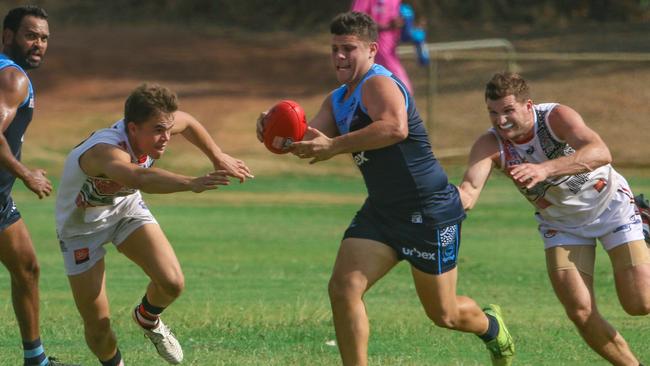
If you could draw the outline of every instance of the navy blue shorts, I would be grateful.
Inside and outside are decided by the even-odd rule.
[[[399,260],[406,260],[417,269],[426,273],[438,275],[456,268],[461,235],[461,222],[457,222],[438,228],[434,227],[415,218],[411,221],[399,220],[393,217],[381,214],[365,204],[357,213],[344,234],[344,238],[359,238],[372,240],[380,242],[394,249]]]
[[[0,231],[2,231],[14,223],[18,221],[21,217],[20,213],[17,208],[12,198],[8,197],[6,201],[4,201],[0,207]]]

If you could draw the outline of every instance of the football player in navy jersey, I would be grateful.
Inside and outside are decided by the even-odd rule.
[[[485,341],[494,365],[510,365],[514,356],[514,344],[503,322],[499,306],[491,305],[482,310],[472,298],[456,295],[457,267],[461,223],[465,216],[458,191],[447,179],[446,174],[432,153],[427,133],[410,94],[402,81],[384,67],[373,62],[377,51],[377,24],[367,15],[356,11],[335,16],[330,28],[332,34],[331,55],[337,79],[342,85],[326,97],[315,117],[310,122],[304,141],[292,143],[291,153],[312,163],[324,161],[338,154],[350,154],[363,175],[369,196],[344,233],[329,285],[329,293],[338,345],[343,365],[367,365],[369,327],[363,295],[401,260],[409,261],[418,295],[426,314],[437,326],[476,334]],[[262,140],[265,118],[263,112],[257,123],[258,139]]]
[[[33,244],[26,226],[11,196],[11,191],[16,178],[20,179],[25,185],[41,199],[50,195],[52,191],[52,185],[43,169],[27,167],[20,161],[23,136],[32,118],[34,107],[34,92],[29,78],[25,71],[39,67],[42,62],[48,46],[49,31],[48,16],[44,9],[34,6],[22,6],[9,11],[3,22],[3,51],[0,55],[0,125],[3,132],[0,136],[0,259],[11,275],[12,301],[23,343],[25,365],[64,365],[53,359],[47,357],[40,339],[39,320],[39,296],[38,283],[40,270]]]

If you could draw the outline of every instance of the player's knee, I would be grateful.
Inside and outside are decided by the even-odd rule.
[[[566,313],[570,320],[579,328],[586,326],[592,320],[600,315],[590,307],[586,306],[581,306],[579,307],[572,308],[570,309],[566,309]]]
[[[629,300],[622,302],[622,306],[626,313],[633,316],[642,316],[650,314],[650,299],[634,299],[636,300],[629,301]]]
[[[458,315],[448,312],[435,312],[426,310],[426,315],[433,321],[436,326],[443,328],[452,329],[456,329],[458,325]]]
[[[183,291],[185,287],[184,274],[180,273],[172,277],[167,278],[159,283],[158,285],[167,296],[174,298],[178,298]]]
[[[362,279],[355,276],[339,276],[333,275],[328,284],[328,291],[331,302],[347,301],[351,299],[362,297],[366,287],[367,282]]]
[[[94,321],[88,321],[84,322],[84,328],[86,340],[88,343],[93,345],[102,344],[108,339],[112,336],[112,331],[110,325],[110,319],[105,318]]]
[[[31,259],[18,264],[11,272],[12,278],[18,285],[23,286],[31,286],[35,285],[38,281],[40,274],[40,266],[37,261],[35,257]]]

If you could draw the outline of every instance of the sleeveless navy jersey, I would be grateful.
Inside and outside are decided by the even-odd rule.
[[[464,219],[465,215],[457,189],[449,183],[446,174],[433,154],[425,127],[412,98],[401,81],[381,65],[375,63],[346,100],[347,85],[341,86],[332,93],[332,105],[335,119],[340,135],[361,129],[373,123],[361,99],[362,85],[369,79],[376,76],[384,76],[392,78],[405,96],[408,121],[408,137],[400,142],[383,148],[353,153],[353,159],[363,175],[368,192],[368,198],[366,203],[384,214],[416,223],[428,223],[439,227]]]
[[[28,95],[20,105],[13,120],[9,124],[4,132],[4,135],[9,145],[11,151],[16,159],[20,160],[21,156],[21,151],[24,133],[32,119],[34,106],[34,92],[29,78],[23,69],[4,54],[0,54],[0,71],[8,67],[13,67],[24,73],[28,78]],[[10,171],[0,168],[0,203],[6,202],[10,195],[12,187],[16,178]]]

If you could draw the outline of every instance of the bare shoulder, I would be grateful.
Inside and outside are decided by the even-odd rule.
[[[362,87],[362,103],[368,108],[372,109],[377,108],[381,110],[395,108],[404,107],[406,103],[406,98],[393,78],[381,75],[377,75],[367,80]]]
[[[6,67],[0,71],[0,98],[9,104],[15,104],[17,105],[24,100],[28,92],[29,81],[26,75],[15,67]]]
[[[174,121],[180,121],[193,120],[195,119],[190,113],[180,110],[178,110],[173,113],[174,117]]]
[[[584,124],[584,122],[580,114],[572,108],[565,105],[560,104],[551,110],[548,116],[548,121],[551,125],[551,128],[555,130],[555,127],[561,128],[563,125]]]
[[[490,150],[499,151],[499,144],[497,138],[494,133],[488,131],[479,136],[475,141],[473,146],[485,150]]]
[[[500,147],[497,138],[493,133],[488,131],[484,133],[476,139],[471,149],[471,156],[472,160],[480,160],[484,159],[489,158],[493,161],[498,164],[500,155]]]
[[[560,104],[551,111],[548,116],[548,121],[550,128],[557,137],[562,140],[565,140],[580,131],[587,130],[589,129],[580,114],[572,108],[568,106]]]
[[[174,117],[174,125],[171,130],[171,133],[174,134],[182,133],[186,129],[192,124],[199,124],[200,122],[193,116],[189,113],[184,111],[178,110],[173,113]]]
[[[79,157],[79,164],[82,170],[89,176],[104,176],[105,174],[106,166],[116,163],[131,163],[131,157],[129,153],[120,147],[118,146],[107,143],[98,143],[87,150]]]
[[[389,93],[402,95],[400,89],[394,79],[387,76],[381,75],[377,75],[366,80],[362,87],[363,94],[376,94]]]

